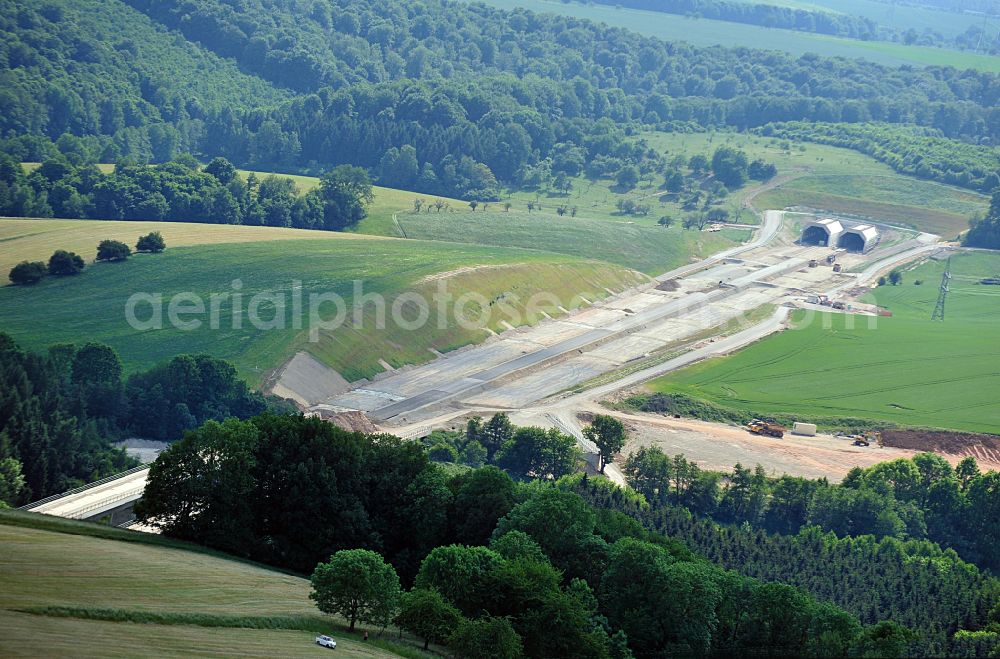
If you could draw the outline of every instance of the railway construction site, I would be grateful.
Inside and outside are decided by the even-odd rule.
[[[870,308],[853,308],[850,295],[894,267],[942,249],[934,235],[892,229],[879,246],[867,252],[832,249],[824,245],[802,245],[798,237],[804,218],[780,211],[767,211],[754,239],[745,245],[664,274],[650,283],[558,319],[503,333],[482,344],[454,351],[426,364],[391,371],[319,400],[309,400],[314,413],[362,411],[384,430],[406,437],[418,437],[435,428],[453,425],[463,417],[507,411],[516,422],[558,427],[578,437],[585,450],[593,450],[581,436],[579,414],[593,412],[599,401],[666,373],[712,356],[731,352],[787,327],[788,312],[819,299],[829,302],[823,309],[874,315]],[[750,451],[746,458],[774,470],[837,477],[852,467],[913,453],[907,449],[849,447],[845,441],[829,445],[828,454],[791,451],[794,441],[746,436],[747,446],[768,444],[768,450]],[[693,459],[718,464],[719,448],[711,443],[732,436],[733,428],[710,423],[682,429],[685,436],[701,438],[676,447]],[[641,435],[651,442],[656,434],[681,436],[681,429],[669,427],[669,420],[650,418],[647,424],[637,417],[630,420],[644,426]],[[740,453],[726,450],[726,464],[741,458]],[[767,459],[774,450],[780,459]],[[818,440],[807,440],[815,448]]]

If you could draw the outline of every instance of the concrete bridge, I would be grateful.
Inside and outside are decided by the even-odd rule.
[[[120,525],[133,519],[132,506],[142,496],[149,471],[149,465],[144,465],[94,482],[87,485],[22,506],[22,510],[73,519],[98,521],[106,518],[112,525]]]

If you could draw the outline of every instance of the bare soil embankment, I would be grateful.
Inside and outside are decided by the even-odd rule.
[[[973,456],[981,467],[1000,471],[1000,436],[985,434],[916,429],[914,430],[887,430],[882,432],[882,442],[884,446],[920,451],[926,451],[961,457]]]

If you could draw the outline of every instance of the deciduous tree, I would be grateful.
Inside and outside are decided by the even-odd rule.
[[[591,423],[582,431],[585,437],[597,445],[599,452],[599,473],[604,473],[605,466],[608,462],[612,462],[615,454],[619,452],[623,447],[627,437],[624,425],[619,420],[607,415],[596,415]]]
[[[361,548],[336,552],[328,562],[318,564],[311,577],[312,590],[310,596],[322,612],[341,615],[349,620],[349,629],[353,632],[358,621],[385,626],[392,618],[398,608],[401,593],[399,579],[393,567],[385,562],[381,555]]]

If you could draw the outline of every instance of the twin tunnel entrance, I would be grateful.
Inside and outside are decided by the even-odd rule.
[[[867,225],[860,225],[845,229],[838,220],[825,219],[811,222],[803,229],[800,240],[800,244],[812,246],[823,246],[843,249],[850,252],[864,253],[873,248],[878,241],[878,234],[874,227]]]

